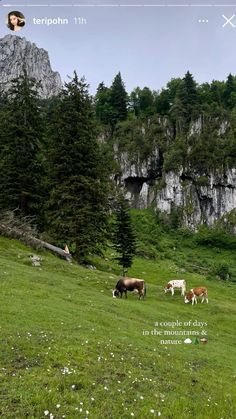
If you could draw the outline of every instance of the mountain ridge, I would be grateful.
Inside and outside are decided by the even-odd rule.
[[[0,85],[0,89],[6,92],[11,88],[12,80],[18,77],[22,74],[24,69],[26,69],[28,76],[34,78],[36,81],[41,83],[41,87],[39,89],[39,94],[42,99],[50,98],[59,94],[62,88],[62,83],[60,75],[58,72],[52,70],[48,52],[42,48],[39,48],[36,44],[29,41],[24,37],[9,34],[2,38],[0,38],[0,72],[1,76]]]

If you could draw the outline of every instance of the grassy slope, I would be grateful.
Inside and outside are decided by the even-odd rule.
[[[230,419],[236,417],[236,390],[235,386],[236,368],[235,337],[235,284],[215,281],[207,281],[198,273],[187,271],[183,272],[177,263],[182,252],[186,260],[191,258],[191,251],[176,250],[176,260],[164,259],[157,261],[138,259],[128,274],[146,279],[148,287],[147,300],[137,302],[137,296],[129,294],[127,300],[111,299],[111,290],[118,278],[112,273],[94,271],[66,263],[47,253],[43,253],[43,264],[41,269],[31,267],[28,260],[31,250],[18,242],[0,237],[0,281],[1,285],[0,302],[1,309],[0,316],[1,347],[0,360],[0,415],[4,418],[43,418],[46,409],[57,418],[109,418],[116,419],[133,417],[142,418],[157,417],[159,411],[162,418]],[[177,320],[184,321],[195,320],[208,322],[208,335],[209,341],[207,345],[161,345],[158,336],[143,336],[143,330],[153,330],[155,322]],[[209,292],[209,304],[193,306],[184,304],[180,295],[164,295],[162,287],[166,280],[174,277],[185,278],[189,286],[207,285]],[[68,368],[63,375],[64,367]],[[209,257],[213,257],[209,250]]]

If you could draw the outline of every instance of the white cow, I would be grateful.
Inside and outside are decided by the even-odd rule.
[[[176,279],[168,282],[164,288],[165,293],[170,292],[171,292],[172,296],[174,295],[174,289],[181,289],[181,295],[184,296],[186,291],[186,281],[184,280],[180,280]]]

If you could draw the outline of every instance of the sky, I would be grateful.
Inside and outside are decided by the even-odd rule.
[[[49,53],[51,64],[54,71],[58,71],[65,82],[75,69],[79,76],[84,76],[89,84],[91,93],[94,94],[99,83],[103,81],[106,85],[110,86],[116,74],[120,71],[128,92],[132,91],[136,86],[143,87],[147,86],[154,90],[160,90],[171,78],[182,77],[189,69],[198,83],[209,82],[215,79],[224,80],[230,72],[236,75],[236,55],[234,50],[236,43],[236,16],[236,0],[233,6],[233,0],[198,1],[176,0],[125,0],[94,0],[88,1],[38,0],[34,1],[24,0],[0,0],[0,38],[12,32],[6,26],[5,17],[12,10],[20,10],[26,16],[26,26],[16,34],[35,43],[38,47],[46,49]],[[48,19],[65,20],[67,24],[48,25]],[[45,19],[39,24],[35,24],[37,19]]]

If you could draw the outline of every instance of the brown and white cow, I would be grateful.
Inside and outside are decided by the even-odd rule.
[[[124,292],[125,294],[126,299],[127,297],[127,291],[137,291],[139,295],[139,299],[143,298],[143,300],[146,293],[146,288],[145,281],[142,279],[123,277],[117,283],[115,288],[112,292],[113,294],[113,298],[120,297],[121,299]]]
[[[197,305],[197,297],[202,297],[202,299],[201,303],[205,302],[203,301],[205,300],[207,304],[208,302],[208,292],[206,287],[197,287],[190,290],[190,291],[186,293],[185,298],[185,303],[187,303],[192,302],[192,306],[195,302]]]
[[[165,293],[170,292],[171,292],[172,296],[174,295],[174,289],[181,289],[181,294],[183,297],[186,291],[186,281],[184,280],[179,279],[175,279],[168,282],[164,288]]]

